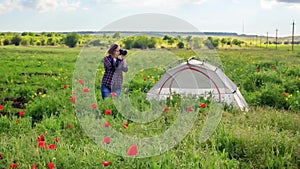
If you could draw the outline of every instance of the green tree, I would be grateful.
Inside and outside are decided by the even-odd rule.
[[[112,37],[116,39],[119,39],[121,36],[119,32],[115,32],[117,33],[114,33]]]
[[[144,35],[142,36],[137,36],[135,39],[135,41],[133,45],[133,48],[137,48],[146,49],[148,45],[148,37]]]
[[[192,46],[192,41],[193,37],[189,35],[189,36],[186,37],[186,40],[190,49]]]
[[[4,39],[3,44],[4,45],[9,45],[10,44],[10,40],[8,39]]]
[[[197,49],[201,48],[201,44],[203,44],[203,39],[199,37],[194,37],[192,40],[192,47],[193,49]]]
[[[148,40],[148,44],[147,47],[150,48],[155,48],[157,43],[157,38],[153,37],[152,37]]]
[[[76,46],[78,41],[79,41],[79,37],[80,38],[78,34],[75,32],[71,32],[73,33],[69,33],[66,38],[65,40],[65,44],[69,47],[72,48]]]
[[[14,46],[19,46],[21,41],[22,40],[20,35],[16,35],[12,38],[11,43],[12,44],[16,45]]]
[[[125,46],[126,49],[131,49],[133,47],[134,43],[134,37],[127,37],[127,38],[123,40],[123,42]]]
[[[179,42],[177,45],[178,48],[180,49],[184,48],[184,43],[183,42]]]

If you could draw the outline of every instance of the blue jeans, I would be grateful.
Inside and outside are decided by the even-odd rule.
[[[112,90],[102,84],[101,87],[101,93],[103,101],[105,98],[110,96],[112,92],[115,92],[117,96],[119,96],[121,92],[121,89],[115,89],[114,91],[110,91]]]

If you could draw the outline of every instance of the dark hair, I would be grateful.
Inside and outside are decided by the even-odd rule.
[[[114,52],[119,46],[118,44],[114,43],[114,45],[113,43],[107,51],[107,54],[112,55]]]

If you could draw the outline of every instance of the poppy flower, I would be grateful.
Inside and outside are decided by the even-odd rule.
[[[67,127],[69,130],[71,127],[71,125],[69,123]]]
[[[123,126],[125,128],[129,127],[128,126],[128,123],[124,123]]]
[[[84,85],[84,81],[81,79],[79,79],[78,82],[82,85]]]
[[[110,123],[108,122],[104,122],[104,127],[109,127],[110,125]]]
[[[3,106],[1,104],[0,107],[0,111],[3,110]]]
[[[103,166],[108,166],[112,163],[111,162],[107,161],[102,161]]]
[[[38,136],[38,141],[44,141],[44,135],[42,134],[40,134],[39,138]]]
[[[111,115],[112,113],[112,111],[108,109],[108,110],[105,111],[106,116],[107,115]]]
[[[117,95],[115,92],[112,92],[111,95],[112,99],[113,98]]]
[[[138,148],[136,144],[134,145],[133,145],[128,149],[127,154],[129,156],[136,156],[138,152]]]
[[[37,167],[36,163],[34,163],[32,167],[32,169],[36,169]]]
[[[190,105],[187,109],[189,112],[193,111],[193,109]]]
[[[64,85],[63,88],[66,89],[68,88],[67,85]]]
[[[256,72],[259,73],[260,71],[260,69],[257,69]]]
[[[10,168],[14,169],[17,168],[18,164],[16,163],[12,163],[11,165],[10,163]]]
[[[83,89],[82,93],[86,93],[90,90],[87,88],[83,88]]]
[[[94,110],[97,106],[94,102],[91,106]]]
[[[38,148],[45,148],[46,146],[44,141],[38,141]]]
[[[165,112],[169,112],[169,107],[167,106],[165,106],[163,110]]]
[[[200,108],[206,108],[207,104],[206,106],[206,103],[202,103],[201,105],[200,103]]]
[[[110,142],[110,137],[106,137],[103,139],[104,143],[109,144]]]
[[[55,149],[56,147],[56,145],[54,144],[49,144],[48,146],[47,144],[47,149]]]
[[[71,102],[74,104],[75,104],[76,98],[74,96],[70,98]]]
[[[56,137],[54,141],[57,142],[59,141],[58,137]]]
[[[24,116],[24,111],[20,111],[19,114],[20,117]]]
[[[52,163],[48,163],[48,168],[50,169],[54,169],[55,165]]]
[[[145,77],[142,79],[145,81],[147,81],[147,78]]]

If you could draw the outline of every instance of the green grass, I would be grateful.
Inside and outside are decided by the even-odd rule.
[[[206,117],[197,111],[192,113],[199,113],[193,127],[179,144],[165,153],[145,158],[129,158],[111,153],[93,141],[87,134],[75,115],[75,109],[70,100],[72,93],[72,83],[75,63],[81,49],[37,47],[19,47],[8,46],[0,48],[0,105],[4,106],[0,113],[0,152],[2,159],[0,157],[0,168],[9,168],[10,163],[17,163],[19,168],[30,168],[35,162],[39,168],[47,168],[48,163],[53,162],[56,168],[154,168],[291,168],[300,168],[300,118],[299,109],[292,109],[272,106],[251,104],[250,111],[246,113],[233,109],[228,109],[223,112],[221,121],[211,138],[204,142],[200,141],[201,131]],[[221,49],[217,51],[226,73],[234,81],[241,84],[241,90],[249,102],[253,103],[260,97],[259,93],[263,92],[273,98],[275,87],[269,84],[274,82],[273,76],[279,78],[278,91],[285,90],[293,91],[291,87],[284,84],[294,84],[299,76],[297,70],[300,61],[299,50],[293,52],[281,49],[277,51],[269,49],[257,48],[240,48],[238,49]],[[150,123],[141,124],[130,121],[120,115],[112,99],[101,101],[99,93],[99,87],[103,70],[101,62],[96,74],[94,87],[99,113],[104,114],[105,109],[110,109],[114,112],[112,117],[104,117],[111,122],[111,127],[122,134],[143,137],[161,134],[175,122],[179,110],[177,105],[170,106],[170,112],[163,112],[161,117]],[[130,100],[138,110],[149,110],[148,102],[143,101],[144,93],[140,92],[145,88],[144,76],[149,80],[157,81],[157,77],[151,77],[156,71],[152,69],[148,71],[128,72],[136,74],[130,84]],[[256,93],[245,90],[244,86],[249,85],[247,79],[264,79],[264,85],[259,87],[255,86]],[[46,144],[56,143],[56,147],[53,151],[37,147],[37,139],[40,134],[44,134]],[[180,57],[187,58],[195,52],[183,50],[172,50],[171,52]],[[26,101],[21,109],[14,106],[20,97],[24,97]],[[294,94],[287,99],[296,99],[290,105],[296,105],[297,98],[296,89]],[[102,165],[102,160],[110,161],[111,165],[106,167]],[[272,72],[269,67],[274,64],[277,72]],[[128,128],[123,128],[122,125],[125,121],[129,122]],[[23,109],[25,113],[24,117],[19,117],[18,114]],[[257,68],[263,69],[260,73],[255,72]],[[282,99],[280,91],[277,99]],[[203,112],[209,113],[208,109]],[[66,85],[66,90],[62,87]],[[55,142],[56,137],[59,141]]]

